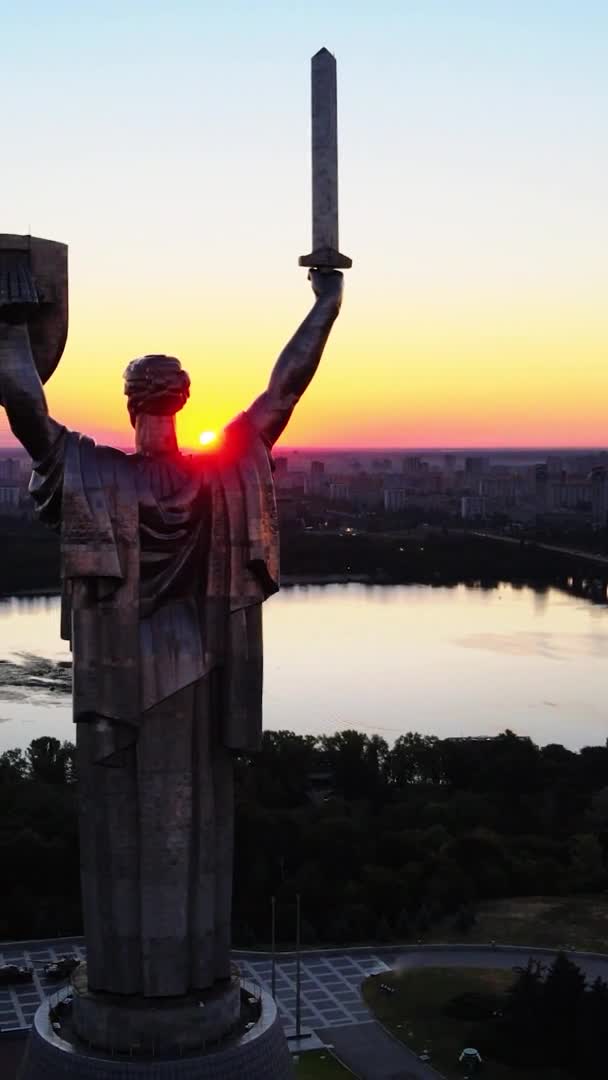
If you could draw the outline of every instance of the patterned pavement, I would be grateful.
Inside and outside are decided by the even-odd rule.
[[[62,939],[54,944],[50,942],[19,943],[11,946],[6,946],[0,953],[0,965],[7,963],[15,963],[21,966],[28,966],[34,969],[33,982],[15,985],[10,987],[0,986],[0,1031],[29,1028],[32,1023],[35,1011],[45,998],[52,997],[65,983],[46,979],[43,974],[44,966],[64,954],[75,954],[84,959],[85,954],[82,940],[78,938]]]
[[[360,956],[349,954],[331,957],[322,957],[318,954],[311,957],[301,956],[301,1017],[302,1025],[317,1031],[323,1028],[357,1024],[371,1020],[371,1016],[361,998],[360,987],[363,980],[371,973],[388,969],[387,965],[375,955]],[[295,1026],[296,988],[296,962],[291,959],[277,963],[276,986],[276,997],[280,1015],[287,1030]],[[250,957],[246,960],[238,958],[242,974],[260,983],[265,990],[271,992],[271,965],[268,959],[256,960]]]
[[[384,961],[374,954],[344,954],[332,956],[301,954],[301,1025],[315,1030],[367,1022],[372,1018],[361,999],[360,984],[370,973],[390,969]],[[0,1031],[30,1028],[36,1009],[43,999],[56,993],[65,984],[45,979],[42,973],[44,966],[61,955],[75,953],[84,959],[85,953],[81,938],[56,941],[21,943],[5,947],[0,953],[0,963],[14,963],[34,967],[33,982],[9,987],[0,987]],[[280,1015],[286,1028],[296,1027],[296,964],[293,957],[276,960],[276,997]],[[258,983],[267,991],[271,992],[271,962],[267,956],[258,958],[253,953],[241,954],[234,955],[243,977]]]

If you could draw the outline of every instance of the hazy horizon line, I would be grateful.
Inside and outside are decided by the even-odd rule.
[[[515,453],[534,452],[578,452],[583,453],[608,452],[608,445],[559,445],[549,444],[545,445],[489,446],[385,446],[324,446],[311,444],[306,446],[280,446],[276,448],[276,452],[292,453],[297,452],[334,453],[338,452],[377,453],[494,453],[499,452],[504,453],[511,452]]]
[[[557,444],[468,446],[464,445],[452,446],[448,445],[382,446],[349,445],[339,446],[326,446],[317,444],[305,445],[277,445],[273,451],[274,455],[299,453],[334,454],[338,453],[395,454],[440,454],[541,453],[597,453],[608,452],[608,445],[561,445]],[[0,443],[0,452],[8,451],[12,453],[27,454],[21,444]],[[115,448],[130,451],[133,449],[117,440]],[[198,447],[184,444],[183,450],[198,451]]]

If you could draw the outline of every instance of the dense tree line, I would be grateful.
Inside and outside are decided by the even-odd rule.
[[[6,595],[25,590],[48,589],[58,588],[60,577],[60,561],[59,536],[38,522],[13,516],[0,516],[0,533],[2,537],[2,558],[0,562],[0,595]]]
[[[77,823],[75,798],[74,745],[51,738],[41,738],[33,741],[26,751],[10,750],[0,756],[0,876],[2,883],[0,894],[0,937],[5,939],[59,935],[79,930],[81,925],[79,882]]]
[[[239,945],[268,943],[270,896],[277,896],[279,941],[293,941],[295,895],[301,893],[306,943],[333,943],[416,938],[446,916],[465,935],[478,900],[516,895],[562,895],[605,889],[608,885],[608,747],[588,747],[575,753],[559,745],[538,746],[509,732],[493,740],[444,740],[408,732],[390,746],[382,737],[347,730],[316,738],[287,732],[265,732],[261,752],[253,758],[237,758],[234,936]],[[74,746],[51,739],[37,739],[26,752],[10,751],[0,756],[0,864],[5,885],[0,896],[0,937],[43,936],[80,929]]]
[[[605,1059],[605,1041],[608,1028],[608,984],[598,976],[590,985],[581,969],[563,954],[559,954],[546,971],[538,961],[530,959],[526,967],[519,970],[518,976],[503,1000],[492,1000],[486,995],[462,995],[462,999],[451,1002],[446,1010],[465,1019],[468,1010],[488,1013],[485,1021],[474,1026],[469,1035],[471,1044],[480,1049],[482,1053],[516,1068],[530,1069],[552,1066],[582,1080],[601,1074],[601,1061]]]
[[[398,738],[391,748],[383,738],[349,730],[316,739],[285,732],[266,732],[260,757],[239,767],[235,912],[237,937],[253,942],[267,939],[268,897],[274,892],[285,917],[281,932],[286,939],[293,935],[290,902],[301,892],[309,941],[333,942],[416,937],[439,919],[449,915],[465,933],[478,900],[512,895],[565,894],[603,889],[608,883],[608,748],[590,747],[575,753],[555,744],[541,748],[510,733],[489,741],[439,739],[410,733]]]

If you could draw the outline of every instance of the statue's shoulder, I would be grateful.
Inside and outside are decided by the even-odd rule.
[[[98,443],[91,437],[75,432],[70,432],[68,446],[66,450],[66,458],[73,463],[73,467],[88,481],[94,481],[97,476],[102,481],[114,482],[121,477],[125,479],[135,472],[134,455],[118,448]]]
[[[135,455],[119,448],[98,443],[92,437],[76,432],[70,433],[75,448],[79,452],[86,455],[93,455],[98,458],[109,461],[122,462],[131,462],[135,457]]]
[[[246,450],[258,436],[257,430],[252,422],[248,412],[244,411],[239,414],[230,421],[223,430],[222,437],[224,445],[234,450]]]
[[[108,446],[104,444],[96,444],[96,452],[110,460],[118,462],[135,467],[136,458],[135,454],[116,447]]]
[[[270,449],[264,437],[252,420],[248,412],[242,412],[224,428],[222,435],[222,445],[218,454],[229,464],[236,464],[248,460],[270,459]]]

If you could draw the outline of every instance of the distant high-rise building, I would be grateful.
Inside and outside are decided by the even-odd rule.
[[[340,481],[336,480],[330,484],[329,494],[331,501],[347,501],[350,497],[350,484],[346,481]]]
[[[592,484],[590,480],[582,478],[561,476],[558,482],[553,482],[550,486],[551,491],[550,506],[551,511],[575,511],[588,514],[592,512]]]
[[[0,459],[0,481],[18,482],[21,479],[23,471],[23,464],[19,459],[9,458]]]
[[[402,459],[402,472],[407,473],[419,473],[427,470],[429,465],[417,456],[407,456]]]
[[[546,459],[546,465],[548,472],[553,474],[555,473],[562,474],[564,470],[564,462],[562,457],[557,455],[549,455]]]
[[[324,462],[317,460],[312,460],[310,468],[310,475],[308,488],[311,494],[320,494],[325,486],[325,466]]]
[[[283,493],[277,495],[277,509],[280,525],[285,526],[294,524],[297,520],[296,503],[293,496]]]
[[[383,480],[380,476],[359,476],[352,479],[350,483],[350,497],[354,505],[360,509],[372,509],[383,505],[383,489],[384,485]]]
[[[592,468],[591,477],[592,501],[592,518],[593,524],[604,529],[608,523],[608,470],[602,466]]]
[[[388,512],[393,512],[400,511],[407,508],[409,497],[408,492],[402,488],[394,488],[385,488],[383,492],[384,510]]]
[[[20,510],[24,494],[21,486],[17,483],[0,482],[0,513],[15,513]]]
[[[481,455],[477,455],[475,456],[470,456],[465,458],[465,474],[468,478],[481,476],[489,470],[489,461],[488,457]]]
[[[548,469],[547,465],[537,465],[535,468],[535,501],[537,514],[543,514],[547,512],[548,508]]]
[[[481,519],[485,518],[486,508],[485,498],[477,495],[468,495],[461,498],[461,518],[464,520]]]

